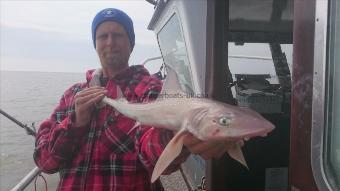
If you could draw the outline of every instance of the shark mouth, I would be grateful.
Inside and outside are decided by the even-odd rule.
[[[242,136],[236,137],[234,138],[237,140],[248,141],[252,138],[257,137],[266,137],[268,134],[269,133],[274,129],[272,128],[265,128],[267,129],[263,129],[256,131],[251,132]]]
[[[246,128],[248,129],[238,129],[240,130],[229,131],[229,134],[221,134],[220,135],[221,131],[220,129],[216,129],[209,137],[208,139],[222,140],[239,141],[242,143],[246,142],[244,141],[248,141],[252,138],[257,137],[265,137],[274,129],[273,127],[271,128],[252,129]]]

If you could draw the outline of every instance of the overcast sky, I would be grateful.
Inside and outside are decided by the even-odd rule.
[[[126,12],[133,19],[136,36],[136,44],[133,52],[130,58],[130,65],[140,64],[148,58],[153,57],[160,56],[160,54],[154,32],[146,30],[154,10],[154,6],[144,0],[112,0],[108,1],[92,0],[70,0],[66,1],[58,0],[38,0],[34,1],[30,0],[15,0],[11,1],[7,0],[0,0],[0,70],[23,71],[43,71],[66,72],[84,72],[89,69],[99,68],[100,64],[92,42],[91,33],[91,26],[92,20],[96,13],[104,8],[113,7],[118,8]],[[239,59],[232,59],[228,61],[233,73],[273,73],[274,69],[271,61],[262,63],[257,60]],[[249,44],[245,46],[233,46],[229,47],[229,55],[246,55],[270,57],[270,50],[267,44]],[[153,73],[157,72],[159,68],[158,64],[154,62],[146,66]],[[284,45],[289,64],[291,62],[291,45],[286,49]]]
[[[126,12],[133,19],[136,35],[136,44],[130,59],[130,64],[139,64],[147,58],[161,55],[160,54],[155,36],[153,31],[146,30],[153,13],[154,6],[143,0],[118,0],[102,1],[98,0],[50,1],[17,1],[19,0],[12,1],[0,0],[0,54],[1,58],[0,63],[0,70],[39,71],[78,72],[85,72],[87,69],[99,67],[99,61],[92,43],[91,32],[91,26],[92,20],[96,13],[101,10],[108,7],[112,7],[120,9]]]

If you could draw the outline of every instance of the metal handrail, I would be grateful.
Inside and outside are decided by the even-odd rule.
[[[141,65],[143,65],[144,66],[147,62],[155,60],[162,59],[162,56],[158,56],[156,57],[152,57],[145,60]]]
[[[21,191],[25,189],[41,172],[41,170],[37,167],[36,167],[30,171],[15,187],[10,190],[11,191]]]
[[[256,56],[242,55],[228,55],[229,58],[238,58],[253,59],[268,60],[272,60],[272,58],[270,57]]]

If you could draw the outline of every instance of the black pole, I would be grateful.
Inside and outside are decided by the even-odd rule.
[[[228,84],[232,83],[232,78],[228,64],[228,46],[229,24],[229,0],[208,0],[208,8],[207,12],[208,18],[213,18],[213,21],[207,22],[207,45],[206,86],[205,86],[209,96],[214,99],[223,102],[231,104],[235,104],[230,87],[228,89]],[[235,161],[225,154],[224,156],[219,159],[215,159],[206,161],[206,176],[207,190],[212,191],[220,191],[231,190],[231,184],[228,180],[232,174],[230,172],[230,166],[234,165]]]
[[[7,113],[1,109],[0,108],[0,113],[15,123],[26,130],[27,132],[27,134],[34,136],[36,135],[36,132],[30,128],[26,125],[22,123]]]

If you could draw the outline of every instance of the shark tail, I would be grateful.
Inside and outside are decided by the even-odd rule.
[[[110,98],[105,96],[102,101],[102,103],[104,103],[111,106],[115,108],[118,101],[119,102],[123,102],[127,103],[128,102],[124,96],[120,88],[118,87],[117,86],[116,97],[115,99]]]

